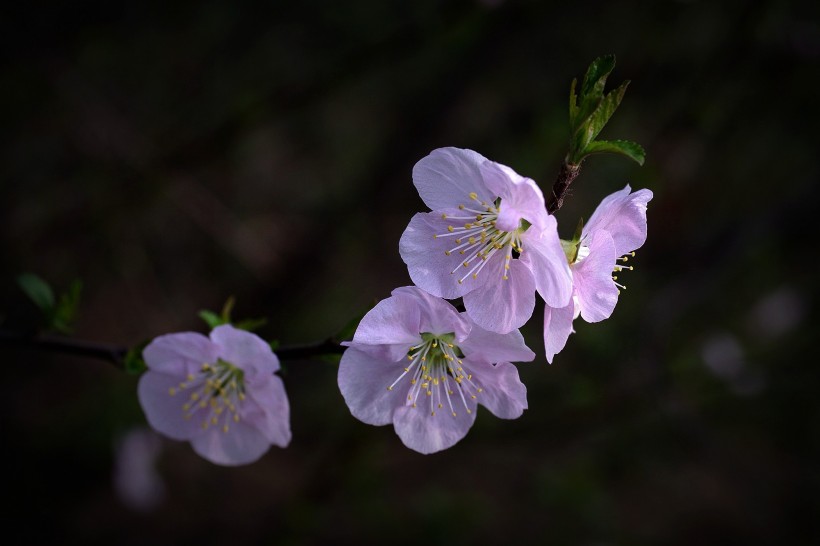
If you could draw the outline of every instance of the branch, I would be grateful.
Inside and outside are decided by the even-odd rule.
[[[570,164],[566,158],[562,163],[560,172],[553,185],[551,193],[547,200],[547,210],[549,214],[554,214],[562,206],[564,198],[572,181],[577,177],[580,172],[580,164]]]
[[[13,346],[31,349],[84,357],[106,361],[119,369],[124,369],[123,361],[129,349],[125,347],[72,339],[42,334],[21,332],[12,330],[0,329],[0,346]],[[274,352],[282,360],[305,360],[322,355],[333,354],[341,354],[345,348],[338,342],[332,339],[325,340],[310,344],[290,346],[280,346]]]

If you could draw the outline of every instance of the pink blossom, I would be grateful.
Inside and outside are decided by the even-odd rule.
[[[417,163],[413,170],[413,181],[422,199],[432,212],[415,214],[400,239],[400,253],[415,284],[435,296],[449,299],[463,297],[466,310],[473,321],[484,329],[499,333],[510,332],[522,326],[533,314],[536,290],[549,305],[562,308],[569,302],[572,289],[570,271],[558,237],[556,219],[547,213],[541,191],[532,179],[522,177],[508,167],[488,160],[474,151],[455,148],[441,148],[434,151]]]
[[[378,426],[392,423],[397,434],[407,447],[424,454],[432,453],[451,447],[465,436],[475,420],[477,404],[483,405],[499,418],[510,419],[518,418],[527,407],[526,390],[512,361],[531,361],[535,355],[527,348],[521,335],[517,330],[504,334],[489,332],[474,324],[465,313],[459,313],[451,304],[416,287],[403,287],[393,291],[392,296],[378,303],[362,320],[340,363],[338,381],[341,392],[353,415],[365,423]]]
[[[564,243],[566,254],[572,274],[573,288],[573,298],[567,305],[558,307],[546,305],[544,320],[544,335],[547,360],[551,363],[555,355],[562,350],[573,330],[572,321],[580,315],[585,321],[592,323],[601,321],[611,316],[618,301],[619,289],[626,288],[617,282],[617,277],[612,274],[633,268],[625,264],[644,243],[647,235],[646,211],[648,202],[654,197],[650,190],[644,189],[634,192],[628,184],[624,189],[607,196],[596,209],[583,229],[579,240]]]
[[[253,462],[266,453],[271,444],[286,448],[290,441],[289,405],[282,381],[273,373],[280,369],[279,361],[267,343],[254,334],[224,324],[213,329],[209,337],[193,332],[169,334],[155,338],[142,352],[149,370],[141,377],[138,388],[138,397],[149,424],[157,431],[173,439],[190,441],[194,450],[205,459],[219,465],[240,465]]]

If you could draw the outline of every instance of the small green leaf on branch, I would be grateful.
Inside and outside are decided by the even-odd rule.
[[[20,275],[17,279],[18,284],[21,288],[37,307],[47,314],[52,312],[55,306],[55,298],[54,293],[49,284],[40,277],[31,273],[25,273]]]
[[[585,150],[585,156],[597,153],[614,153],[623,155],[635,161],[640,165],[643,165],[645,160],[645,151],[640,145],[632,141],[618,140],[610,141],[595,141],[589,144]]]

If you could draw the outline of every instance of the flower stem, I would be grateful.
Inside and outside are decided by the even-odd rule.
[[[123,360],[130,349],[124,347],[43,334],[0,329],[0,346],[11,346],[77,356],[106,361],[120,369],[124,368]],[[305,360],[322,355],[342,353],[345,348],[335,340],[329,338],[318,342],[308,344],[291,346],[279,346],[274,353],[282,360]]]
[[[547,210],[549,214],[554,214],[562,206],[564,198],[568,190],[570,185],[580,172],[581,164],[570,164],[565,157],[561,165],[561,169],[553,185],[551,193],[547,200]]]

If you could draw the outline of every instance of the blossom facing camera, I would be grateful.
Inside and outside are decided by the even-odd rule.
[[[566,305],[561,307],[545,306],[544,335],[547,360],[551,363],[555,355],[562,350],[573,330],[572,321],[580,315],[585,321],[592,323],[601,321],[611,316],[617,303],[620,291],[626,287],[618,282],[618,273],[633,269],[627,262],[644,243],[647,236],[646,206],[653,196],[651,190],[643,189],[634,192],[628,184],[624,189],[607,196],[598,206],[576,240],[563,242],[567,260],[570,266],[573,282],[573,299]]]
[[[533,180],[521,176],[508,167],[489,160],[474,151],[455,148],[442,148],[433,151],[414,166],[413,181],[422,199],[432,212],[414,214],[400,241],[400,252],[415,285],[436,296],[449,299],[462,297],[467,313],[478,326],[494,332],[507,333],[521,327],[531,316],[534,309],[536,290],[549,306],[562,307],[568,304],[572,291],[571,274],[558,236],[556,219],[547,213],[542,192]]]
[[[139,380],[138,397],[149,424],[157,431],[173,439],[189,441],[196,453],[215,464],[232,466],[255,462],[273,445],[285,448],[291,440],[289,404],[281,379],[273,374],[280,368],[279,361],[267,343],[254,334],[225,324],[212,329],[209,337],[193,332],[168,334],[155,338],[142,352],[149,370]]]
[[[416,287],[402,287],[393,291],[391,297],[381,301],[362,319],[340,362],[337,382],[352,415],[365,423],[378,426],[392,423],[398,436],[407,447],[425,455],[450,448],[465,436],[475,420],[477,405],[481,404],[498,417],[508,419],[518,418],[527,407],[526,390],[512,361],[532,361],[535,356],[517,330],[504,334],[490,332],[476,325],[466,313],[459,313],[451,304]]]

